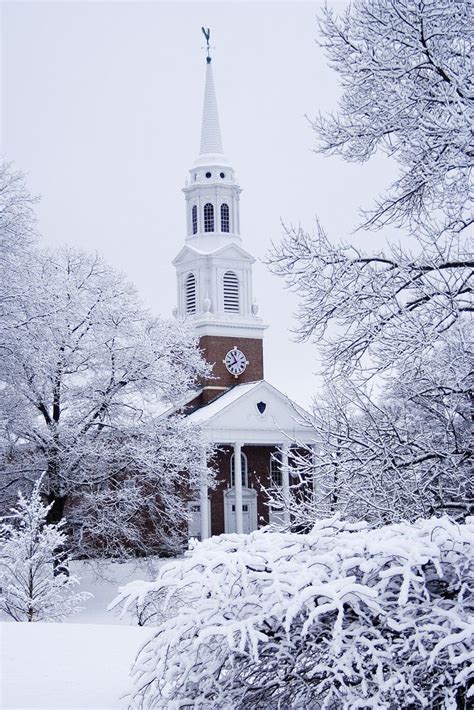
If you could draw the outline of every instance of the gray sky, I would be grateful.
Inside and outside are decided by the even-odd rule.
[[[282,233],[280,220],[312,230],[316,213],[331,237],[341,236],[377,248],[382,238],[376,234],[351,236],[361,206],[370,206],[373,197],[389,184],[395,168],[387,158],[377,157],[364,166],[344,163],[339,158],[324,158],[313,153],[314,135],[305,117],[336,109],[340,92],[336,74],[327,67],[323,51],[316,46],[318,3],[52,2],[4,2],[2,6],[2,154],[27,173],[30,190],[43,196],[37,212],[44,241],[55,245],[66,243],[97,251],[135,283],[153,313],[169,316],[176,300],[175,272],[171,262],[185,241],[185,202],[181,191],[189,168],[198,154],[205,67],[201,26],[210,26],[216,88],[224,146],[241,186],[241,229],[244,247],[260,260]],[[291,342],[295,300],[259,261],[254,266],[254,290],[263,320],[270,325],[265,340],[265,376],[269,381],[305,407],[316,392],[319,363],[316,346]]]

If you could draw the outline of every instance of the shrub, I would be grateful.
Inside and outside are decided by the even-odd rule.
[[[150,641],[141,649],[134,666],[133,708],[352,708],[460,708],[474,693],[468,689],[474,670],[471,648],[473,632],[473,564],[474,523],[455,524],[445,517],[369,530],[364,523],[349,525],[337,517],[319,522],[309,534],[275,533],[263,530],[245,536],[231,535],[215,537],[196,544],[186,557],[163,566],[155,583],[134,583],[122,589],[116,602],[130,608],[161,597],[164,616],[170,605],[176,605],[172,614],[159,625]]]

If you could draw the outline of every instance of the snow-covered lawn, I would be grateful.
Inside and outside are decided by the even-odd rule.
[[[150,634],[150,628],[110,625],[55,623],[13,623],[2,623],[2,686],[1,707],[6,710],[10,708],[62,708],[101,709],[126,707],[126,701],[120,699],[129,685],[128,673],[136,651]]]
[[[150,579],[154,577],[153,570],[142,562],[121,564],[105,563],[99,566],[101,577],[97,576],[90,566],[80,562],[74,562],[71,571],[81,577],[81,590],[92,592],[94,597],[86,602],[84,610],[63,623],[20,623],[4,621],[0,626],[1,661],[0,666],[1,689],[0,706],[3,710],[11,708],[33,709],[74,708],[85,710],[102,710],[125,707],[127,703],[123,696],[129,686],[129,670],[138,649],[150,635],[151,629],[128,625],[127,620],[107,611],[107,606],[117,594],[118,587],[135,579]],[[154,564],[155,571],[166,561],[160,560]]]

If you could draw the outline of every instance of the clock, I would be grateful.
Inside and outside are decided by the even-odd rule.
[[[238,349],[236,345],[234,348],[227,353],[223,362],[230,373],[233,374],[236,378],[244,372],[246,368],[249,363],[245,356],[243,352]]]

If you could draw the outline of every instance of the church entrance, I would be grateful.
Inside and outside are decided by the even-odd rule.
[[[254,489],[243,487],[242,492],[242,505],[243,533],[248,534],[258,528],[257,511],[257,493]],[[236,533],[235,497],[235,489],[233,487],[224,492],[224,511],[225,533]]]

